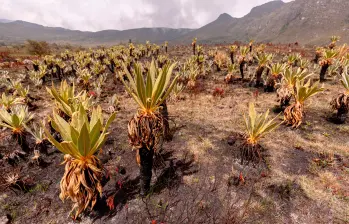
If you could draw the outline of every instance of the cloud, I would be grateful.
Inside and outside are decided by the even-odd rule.
[[[4,19],[17,20],[21,20],[41,24],[47,26],[54,26],[82,30],[95,31],[109,29],[119,29],[119,30],[143,27],[161,27],[184,28],[198,28],[216,19],[222,13],[227,13],[235,17],[240,17],[248,13],[252,7],[268,2],[268,0],[185,0],[83,0],[1,0],[0,5],[0,17]]]

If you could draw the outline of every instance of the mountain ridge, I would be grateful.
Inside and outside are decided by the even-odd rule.
[[[176,43],[190,43],[194,36],[198,38],[199,43],[218,43],[240,41],[246,42],[251,39],[261,42],[287,43],[294,42],[298,42],[304,44],[318,44],[328,40],[329,36],[334,35],[342,36],[342,42],[349,42],[349,14],[346,10],[349,6],[349,1],[345,0],[297,0],[286,3],[280,0],[275,0],[252,8],[248,14],[241,18],[235,18],[225,12],[219,15],[217,19],[197,29],[192,29],[182,28],[178,29],[162,27],[152,28],[141,28],[125,30],[102,30],[97,32],[73,30],[57,27],[47,27],[33,23],[22,21],[0,22],[0,42],[11,43],[23,42],[28,39],[41,40],[52,42],[67,42],[75,44],[116,44],[122,42],[126,42],[130,39],[134,42],[144,42],[148,40],[155,43],[159,43],[165,41],[170,41]]]
[[[5,23],[14,22],[12,20],[2,19],[0,19],[0,23]]]

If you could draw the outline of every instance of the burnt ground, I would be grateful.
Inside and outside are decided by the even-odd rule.
[[[111,93],[117,93],[120,97],[121,108],[110,130],[110,136],[100,156],[105,168],[105,174],[111,179],[105,183],[103,195],[93,211],[85,213],[79,222],[84,223],[156,223],[209,223],[349,223],[349,155],[348,144],[349,128],[347,124],[338,125],[331,123],[328,119],[332,114],[328,103],[341,91],[339,81],[335,79],[325,82],[325,92],[317,95],[306,103],[306,115],[305,122],[298,130],[282,125],[274,132],[266,136],[260,143],[265,150],[263,162],[256,166],[240,164],[239,152],[242,143],[241,136],[244,132],[242,114],[247,112],[249,102],[255,102],[257,110],[262,112],[277,105],[275,93],[264,93],[262,89],[250,88],[247,83],[224,84],[225,69],[221,72],[213,72],[198,80],[198,90],[194,91],[185,90],[182,94],[183,99],[175,102],[168,102],[173,137],[172,141],[164,143],[157,153],[153,175],[151,193],[145,198],[139,198],[139,168],[135,160],[135,153],[128,144],[127,133],[127,123],[136,111],[136,105],[126,93],[120,83],[115,84],[111,82],[106,86],[104,95],[109,97]],[[22,158],[14,165],[10,165],[4,160],[0,160],[0,170],[2,178],[20,168],[20,176],[28,182],[27,189],[9,189],[1,183],[0,198],[0,224],[9,218],[15,223],[73,223],[69,215],[71,204],[69,200],[62,202],[58,197],[60,192],[59,183],[64,171],[62,154],[50,147],[48,155],[42,155],[47,167],[41,167],[31,161],[32,154]],[[44,119],[51,112],[51,102],[44,88],[38,89],[31,88],[31,95],[38,100],[34,103],[39,107],[33,111],[36,115],[36,120]],[[19,147],[8,137],[8,132],[4,129],[1,133],[0,153],[4,155]],[[224,88],[223,97],[213,97],[215,87]],[[179,57],[185,54],[180,49],[170,54]],[[107,109],[107,97],[102,97],[100,103]],[[107,205],[107,198],[115,206],[110,210]],[[255,72],[255,67],[250,67],[250,73]],[[277,115],[271,111],[271,116]]]

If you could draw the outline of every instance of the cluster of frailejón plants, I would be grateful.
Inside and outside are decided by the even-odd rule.
[[[203,90],[207,90],[207,83],[216,82],[228,87],[232,83],[252,88],[257,98],[260,88],[267,92],[276,94],[279,104],[277,109],[283,114],[283,122],[279,117],[269,118],[269,109],[264,113],[258,113],[253,103],[249,104],[248,113],[242,116],[246,131],[240,148],[241,163],[258,162],[263,159],[262,139],[283,124],[297,128],[305,121],[305,110],[311,110],[309,99],[322,92],[325,88],[319,84],[338,75],[344,90],[330,102],[331,107],[336,113],[336,118],[341,123],[345,122],[349,109],[349,77],[347,70],[349,63],[349,49],[346,45],[338,46],[339,37],[333,36],[327,46],[315,48],[315,57],[311,62],[304,54],[295,52],[282,53],[268,50],[270,45],[258,44],[253,40],[245,44],[238,43],[228,46],[207,47],[194,38],[191,45],[184,47],[188,55],[181,58],[171,56],[172,49],[180,49],[182,46],[170,46],[167,41],[161,46],[147,42],[143,44],[132,43],[105,48],[76,51],[65,51],[55,55],[46,55],[25,65],[28,73],[13,78],[8,72],[0,72],[0,85],[5,91],[0,95],[0,124],[27,154],[33,154],[36,161],[43,153],[48,154],[49,143],[62,153],[65,169],[60,185],[60,196],[62,200],[70,199],[73,203],[72,213],[74,220],[89,209],[93,209],[103,192],[102,180],[104,175],[102,162],[98,156],[108,137],[114,137],[107,131],[119,111],[124,105],[116,89],[124,88],[132,98],[138,107],[128,124],[127,132],[130,145],[135,152],[136,160],[140,169],[140,194],[145,197],[150,191],[154,156],[159,149],[163,139],[169,140],[169,114],[167,103],[176,103],[185,99],[184,94],[189,97]],[[35,116],[31,89],[23,83],[29,83],[52,99],[53,113],[47,116],[46,123]],[[21,174],[14,173],[6,178],[10,187],[21,182]],[[34,139],[33,150],[27,140],[28,135]],[[113,85],[122,84],[117,88],[105,88]],[[317,75],[311,73],[315,68]],[[217,87],[219,93],[225,93]],[[217,91],[212,94],[216,96]]]

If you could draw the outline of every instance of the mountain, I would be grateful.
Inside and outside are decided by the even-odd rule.
[[[144,42],[149,39],[152,42],[159,43],[166,40],[177,43],[190,43],[194,36],[198,38],[199,43],[216,43],[240,41],[247,41],[251,39],[261,42],[287,43],[294,42],[298,42],[304,44],[316,44],[328,42],[330,36],[334,35],[338,35],[342,37],[341,42],[349,42],[349,10],[349,0],[295,0],[291,2],[285,3],[280,0],[275,0],[253,8],[248,14],[241,18],[235,18],[226,13],[222,14],[214,21],[198,29],[145,28],[126,30],[107,30],[96,32],[85,32],[60,28],[47,27],[36,24],[20,21],[0,23],[0,42],[12,43],[15,42],[23,42],[27,39],[44,40],[52,42],[66,42],[78,44],[116,44],[122,42],[127,42],[130,38],[135,42]]]
[[[102,43],[115,43],[115,41],[122,42],[129,41],[130,38],[134,42],[146,42],[148,39],[152,42],[158,43],[166,41],[171,41],[178,38],[193,30],[190,29],[182,29],[160,28],[139,28],[137,29],[133,29],[120,31],[114,30],[108,30],[96,32],[90,32],[87,34],[87,38],[94,41],[98,41]]]
[[[261,5],[253,8],[252,9],[248,15],[248,17],[251,17],[258,18],[262,16],[267,15],[271,13],[285,5],[285,4],[283,1],[279,0],[275,0]]]
[[[0,23],[7,23],[12,22],[12,20],[2,19],[0,19]]]
[[[52,42],[68,41],[71,42],[83,41],[85,39],[78,39],[81,38],[85,38],[85,33],[80,31],[74,31],[66,29],[61,28],[57,28],[45,27],[41,25],[36,24],[23,21],[13,21],[15,22],[4,23],[0,23],[0,42],[10,43],[14,43],[23,42],[28,39],[41,40],[46,40]]]
[[[304,44],[316,44],[328,42],[330,36],[334,35],[338,35],[342,37],[341,42],[349,42],[349,13],[348,9],[349,5],[349,0],[297,0],[287,3],[280,1],[273,1],[253,8],[250,13],[243,17],[238,19],[232,19],[218,26],[214,24],[219,23],[220,18],[213,22],[197,30],[191,32],[176,40],[179,42],[187,42],[195,36],[202,42],[215,43],[223,42],[246,41],[253,39],[257,41],[266,42],[282,43],[298,42]]]
[[[229,27],[234,25],[235,24],[239,21],[239,19],[232,17],[228,14],[224,13],[219,16],[216,20],[196,30],[189,32],[176,40],[176,42],[186,42],[184,43],[190,42],[193,38],[197,37],[200,42],[211,42],[210,40],[214,41],[215,42],[220,42],[229,39],[231,35],[228,30]]]
[[[55,27],[47,27],[40,25],[23,21],[12,21],[14,22],[0,23],[0,42],[11,43],[25,42],[27,39],[31,39],[41,41],[46,41],[60,43],[67,42],[75,44],[93,45],[100,44],[117,44],[121,42],[128,42],[130,38],[134,42],[144,42],[148,40],[155,42],[171,41],[193,30],[189,29],[154,28],[144,28],[125,30],[121,31],[117,30],[107,30],[96,32],[86,32]]]
[[[269,40],[275,42],[286,42],[297,41],[301,43],[315,44],[319,43],[328,42],[331,35],[338,35],[342,37],[341,42],[349,42],[349,38],[348,34],[349,28],[349,11],[347,10],[349,6],[349,0],[296,0],[296,1],[285,4],[282,8],[262,18],[264,23],[258,22],[260,23],[253,24],[259,28],[253,30],[256,39],[265,40]]]
[[[245,16],[241,18],[234,18],[225,13],[221,15],[214,21],[205,26],[198,29],[194,31],[190,32],[176,41],[182,41],[187,42],[196,36],[202,42],[214,43],[227,42],[232,42],[236,40],[241,41],[247,41],[253,37],[248,31],[251,24],[262,22],[261,18],[270,14],[279,9],[286,4],[280,0],[276,1],[272,1],[259,6],[253,8],[250,13]]]

